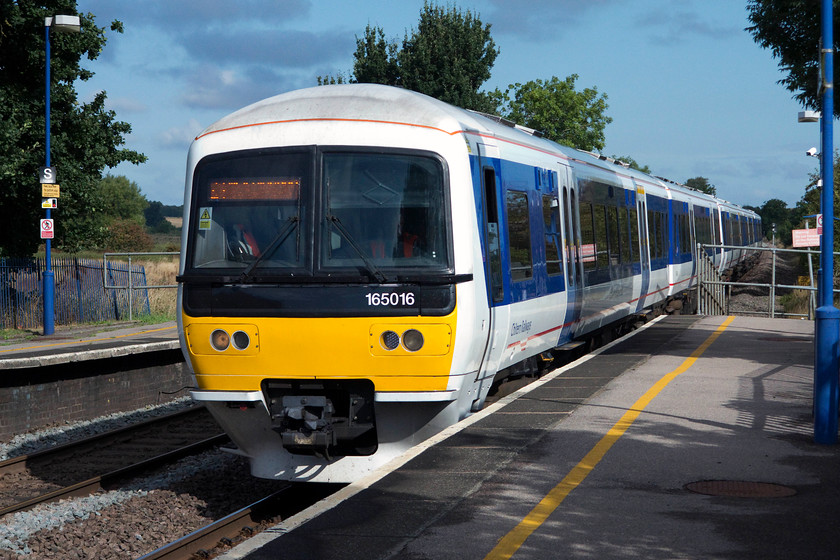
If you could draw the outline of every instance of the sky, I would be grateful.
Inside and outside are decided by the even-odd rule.
[[[792,206],[800,199],[819,161],[805,155],[808,148],[819,147],[819,124],[798,124],[797,113],[803,109],[777,81],[784,77],[770,51],[760,48],[747,31],[746,0],[528,0],[457,0],[458,9],[476,12],[482,22],[491,24],[491,34],[500,51],[484,90],[505,89],[511,84],[578,74],[577,89],[593,87],[608,97],[605,155],[630,156],[657,175],[679,182],[702,175],[717,187],[718,196],[739,204],[757,206],[775,197]],[[106,27],[107,44],[96,61],[83,60],[83,66],[96,74],[88,82],[76,82],[80,102],[90,101],[99,90],[108,93],[106,106],[133,127],[124,146],[144,153],[149,161],[139,166],[125,163],[105,171],[134,180],[148,200],[171,204],[182,204],[187,152],[193,137],[216,120],[253,102],[288,91],[316,85],[318,76],[351,73],[356,37],[363,36],[366,25],[383,28],[386,37],[400,40],[417,25],[424,0],[78,0],[78,12],[94,14],[97,27]],[[124,22],[124,34],[109,31],[111,20]]]

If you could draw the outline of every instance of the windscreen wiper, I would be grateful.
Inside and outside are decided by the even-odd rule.
[[[361,249],[340,221],[338,217],[334,215],[327,215],[327,218],[336,228],[347,241],[363,261],[371,275],[381,284],[387,283],[387,279],[379,269],[367,255]]]
[[[282,244],[295,228],[300,219],[297,215],[288,217],[286,224],[277,234],[263,253],[246,267],[240,276],[240,281],[243,282],[247,280],[252,272],[257,266],[271,255]]]

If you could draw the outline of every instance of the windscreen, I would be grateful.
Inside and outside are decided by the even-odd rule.
[[[332,281],[363,277],[381,282],[404,276],[447,273],[451,270],[445,196],[445,166],[437,156],[414,153],[379,151],[374,153],[312,147],[306,148],[247,151],[211,156],[199,162],[195,172],[189,259],[191,272],[210,275],[236,276],[246,281],[283,276],[297,279],[327,277]]]
[[[321,245],[322,267],[327,268],[355,267],[398,268],[445,269],[448,264],[444,194],[444,177],[441,162],[431,157],[397,154],[329,153],[324,155],[323,174],[326,200]]]
[[[197,269],[247,269],[256,263],[264,267],[297,268],[303,266],[305,253],[301,241],[301,232],[304,225],[307,192],[311,190],[311,152],[286,153],[260,153],[213,159],[201,163],[197,170],[192,233],[192,266]]]

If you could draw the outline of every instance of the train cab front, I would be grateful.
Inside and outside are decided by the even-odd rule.
[[[197,164],[193,173],[189,221],[180,294],[183,343],[198,384],[197,397],[205,402],[244,454],[257,461],[263,447],[281,445],[284,453],[304,457],[371,456],[394,427],[383,427],[382,415],[400,395],[424,395],[423,400],[445,402],[453,398],[450,377],[455,329],[457,284],[468,279],[454,274],[446,162],[431,152],[310,147],[252,150],[207,156]]]

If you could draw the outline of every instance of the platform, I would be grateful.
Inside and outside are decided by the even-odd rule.
[[[547,376],[436,437],[383,470],[349,486],[327,500],[253,538],[221,557],[228,559],[365,559],[629,558],[652,559],[699,558],[753,559],[840,558],[840,531],[835,530],[840,504],[840,448],[812,443],[813,322],[719,317],[669,317]]]
[[[155,325],[141,325],[134,323],[110,325],[91,325],[59,326],[52,336],[35,335],[4,340],[0,340],[0,370],[37,367],[83,361],[132,355],[147,352],[153,352],[180,348],[177,329],[174,321]]]

